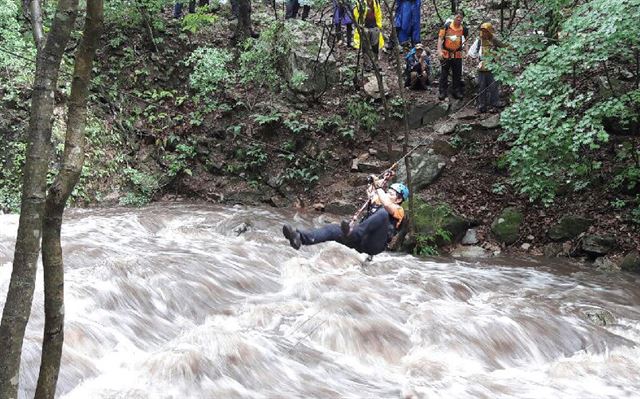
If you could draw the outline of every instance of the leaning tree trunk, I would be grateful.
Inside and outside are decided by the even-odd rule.
[[[14,254],[13,266],[10,283],[0,325],[0,346],[2,353],[0,357],[0,398],[16,398],[19,380],[19,371],[24,334],[29,317],[32,303],[40,244],[46,189],[46,179],[48,167],[54,96],[62,56],[76,18],[78,0],[59,0],[49,34],[38,45],[35,76],[32,95],[27,156],[23,172],[23,182],[20,217]]]
[[[45,304],[45,323],[40,370],[35,397],[37,399],[54,398],[58,378],[64,337],[64,270],[60,237],[63,214],[65,205],[80,176],[84,160],[86,108],[93,62],[102,29],[103,13],[103,0],[88,0],[83,37],[75,58],[73,78],[69,101],[67,128],[62,168],[50,188],[46,200],[44,220],[42,249],[43,257]]]
[[[238,8],[237,22],[236,33],[236,42],[239,44],[249,37],[250,37],[252,29],[251,12],[251,0],[237,0]]]

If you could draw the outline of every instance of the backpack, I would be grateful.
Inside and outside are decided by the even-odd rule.
[[[449,52],[454,52],[461,51],[464,43],[461,39],[460,44],[460,46],[456,49],[451,50],[445,47],[443,41],[443,50],[445,50]],[[465,41],[469,34],[468,29],[463,23],[463,35],[465,39]],[[445,35],[446,36],[447,31],[450,27],[451,25],[451,21],[447,21],[444,25]]]

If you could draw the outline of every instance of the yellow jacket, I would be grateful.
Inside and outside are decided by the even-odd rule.
[[[353,11],[355,22],[359,25],[364,26],[366,13],[368,8],[367,0],[356,0],[356,4]],[[376,23],[377,26],[380,31],[379,36],[378,46],[381,50],[384,46],[384,39],[382,33],[382,14],[380,4],[378,0],[373,0],[373,5]],[[354,34],[354,48],[360,48],[360,38],[358,29],[356,27]],[[362,11],[362,14],[359,12]]]

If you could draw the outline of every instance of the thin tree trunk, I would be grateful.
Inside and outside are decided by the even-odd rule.
[[[238,8],[236,35],[235,35],[237,44],[241,43],[251,35],[252,28],[251,13],[251,4],[250,0],[237,0]]]
[[[503,34],[504,34],[504,22],[505,18],[504,15],[504,11],[505,5],[504,0],[501,0],[500,11],[500,33]]]
[[[0,398],[17,398],[19,371],[24,334],[29,317],[32,303],[40,244],[46,191],[46,178],[48,167],[54,98],[54,90],[57,83],[61,59],[76,19],[78,0],[60,0],[48,35],[43,46],[38,49],[32,98],[27,157],[23,172],[23,184],[20,216],[10,283],[0,325],[0,346],[2,353],[0,360]]]
[[[355,17],[352,11],[351,17],[360,38],[360,49],[362,50],[362,54],[368,58],[371,63],[374,75],[377,83],[381,101],[383,106],[384,114],[383,112],[385,123],[389,118],[389,112],[383,80],[382,74],[378,68],[379,64],[379,60],[375,56],[368,34],[365,34],[365,28],[362,27]],[[392,152],[392,138],[387,133],[386,138],[387,150],[390,155]],[[357,3],[356,7],[359,7],[359,15],[364,16],[365,10],[363,1],[367,0],[363,0]],[[364,66],[364,59],[363,61],[363,68]]]
[[[409,139],[410,131],[408,121],[408,115],[409,113],[403,78],[403,72],[401,64],[402,58],[398,46],[393,45],[393,51],[396,62],[396,71],[397,79],[401,100],[403,104],[403,126],[402,126],[404,134],[403,149],[403,154],[407,154],[409,150]],[[409,202],[409,231],[412,235],[415,230],[414,203],[413,195],[410,195]],[[410,155],[405,157],[405,167],[407,175],[407,179],[405,183],[410,190],[410,192],[413,192],[411,171]],[[395,29],[391,29],[391,37],[392,43],[398,43],[397,33]],[[389,11],[389,20],[391,27],[394,24],[393,13]],[[390,9],[387,0],[383,0],[388,10],[395,9],[395,0]]]
[[[84,159],[86,108],[93,61],[101,34],[103,17],[103,0],[88,0],[83,37],[75,59],[73,80],[69,100],[67,128],[62,168],[49,190],[46,201],[42,245],[44,276],[45,306],[45,323],[40,371],[35,395],[36,399],[54,398],[58,378],[64,337],[64,269],[60,237],[61,226],[65,204],[80,176]]]

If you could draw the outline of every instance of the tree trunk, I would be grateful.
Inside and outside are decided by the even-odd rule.
[[[101,34],[103,17],[103,0],[88,0],[82,41],[76,53],[73,78],[69,101],[67,128],[62,168],[49,190],[46,201],[44,220],[42,249],[43,257],[45,301],[45,322],[41,363],[35,398],[40,399],[54,398],[60,365],[64,335],[64,269],[60,237],[61,226],[65,204],[80,176],[84,159],[86,108],[93,61]]]
[[[237,43],[241,43],[251,35],[252,28],[251,13],[251,0],[237,0],[238,7],[237,24],[235,37]]]
[[[54,98],[54,92],[57,82],[61,59],[76,18],[78,0],[60,0],[47,38],[38,47],[35,77],[33,86],[27,157],[23,172],[23,182],[20,217],[14,254],[13,266],[10,283],[0,325],[0,346],[2,353],[0,360],[0,398],[17,398],[19,371],[24,334],[29,317],[32,303],[40,244],[46,189],[46,178],[48,167]]]
[[[396,63],[396,75],[401,99],[403,106],[403,131],[404,135],[403,148],[403,152],[405,159],[405,167],[407,175],[406,185],[413,194],[410,155],[407,155],[409,151],[409,140],[410,132],[408,120],[409,108],[403,80],[402,58],[398,46],[393,45],[393,49],[394,56]],[[414,203],[413,195],[409,196],[409,230],[412,235],[415,230]],[[391,29],[391,38],[393,44],[398,42],[396,29]],[[388,10],[395,10],[396,1],[389,7],[387,0],[383,0]],[[393,13],[389,11],[389,21],[392,27],[394,22]]]

